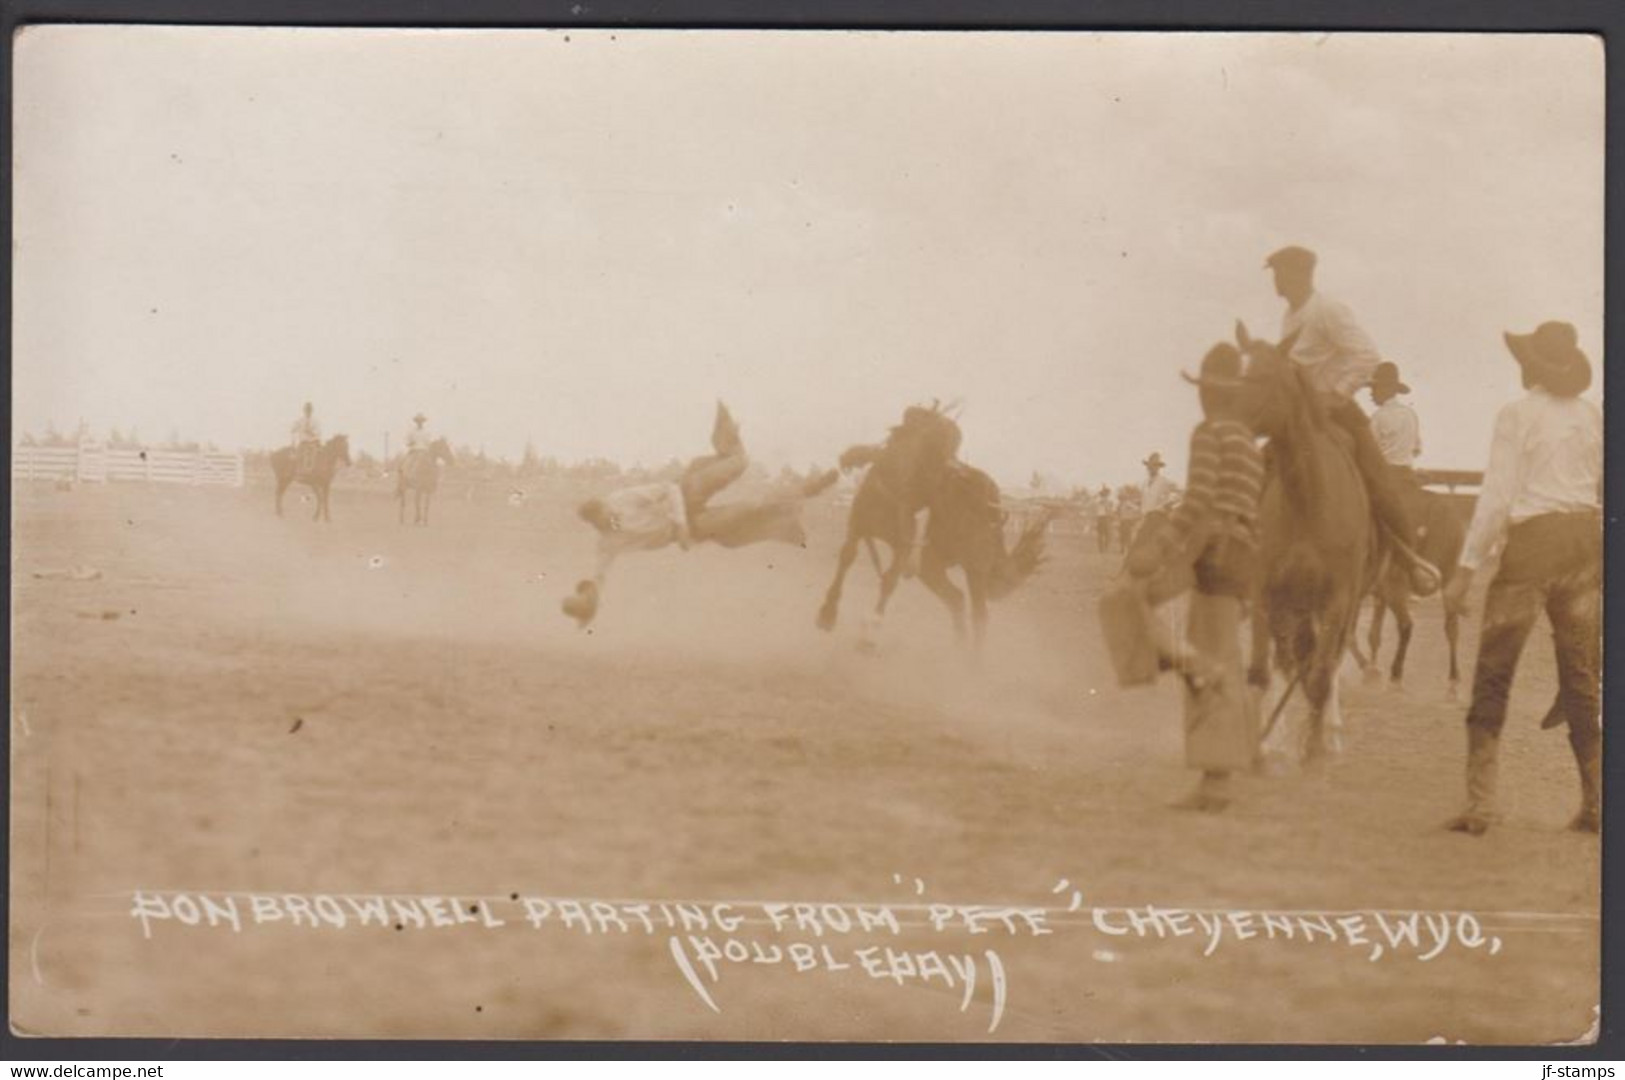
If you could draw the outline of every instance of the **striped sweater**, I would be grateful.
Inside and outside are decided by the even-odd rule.
[[[1194,429],[1190,445],[1188,490],[1170,520],[1169,540],[1173,545],[1186,546],[1193,533],[1213,528],[1215,536],[1229,536],[1255,548],[1257,544],[1256,523],[1264,470],[1263,459],[1250,428],[1234,419],[1205,420]]]

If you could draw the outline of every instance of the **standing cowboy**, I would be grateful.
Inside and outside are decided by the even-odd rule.
[[[1164,528],[1167,523],[1170,513],[1177,501],[1177,490],[1174,484],[1163,472],[1165,464],[1159,452],[1154,452],[1141,462],[1147,470],[1148,478],[1142,489],[1141,506],[1142,517],[1135,535],[1125,545],[1125,550],[1140,537]]]
[[[1290,356],[1304,368],[1310,387],[1320,395],[1330,417],[1353,438],[1355,463],[1365,479],[1374,513],[1395,542],[1392,547],[1409,568],[1415,594],[1427,596],[1439,587],[1440,573],[1412,549],[1415,533],[1406,504],[1391,482],[1384,458],[1373,435],[1370,422],[1352,396],[1370,383],[1381,360],[1373,343],[1355,319],[1349,307],[1314,290],[1315,254],[1304,248],[1290,245],[1271,254],[1264,265],[1274,273],[1275,290],[1288,305],[1282,321],[1281,340],[1297,335]]]
[[[1589,360],[1579,348],[1574,326],[1548,321],[1529,334],[1505,333],[1506,344],[1519,364],[1526,396],[1502,408],[1496,418],[1488,466],[1457,571],[1443,597],[1448,609],[1464,613],[1476,570],[1500,551],[1500,568],[1488,587],[1468,715],[1467,807],[1447,828],[1479,836],[1494,822],[1499,739],[1519,658],[1542,609],[1552,625],[1560,690],[1542,727],[1567,726],[1580,777],[1581,808],[1569,827],[1594,834],[1600,830],[1601,764],[1600,670],[1602,581],[1601,479],[1603,455],[1603,421],[1599,407],[1578,397],[1592,381]]]
[[[1159,452],[1154,452],[1142,462],[1148,473],[1148,478],[1145,484],[1142,509],[1146,516],[1169,510],[1174,500],[1175,485],[1162,471],[1166,466]]]
[[[1128,551],[1135,535],[1138,531],[1142,516],[1141,491],[1133,485],[1126,485],[1118,491],[1116,513],[1119,530],[1119,543],[1124,552]]]
[[[1254,702],[1244,676],[1239,632],[1245,606],[1254,589],[1258,568],[1257,522],[1264,464],[1254,433],[1241,418],[1234,396],[1243,368],[1241,353],[1229,344],[1219,344],[1203,358],[1199,378],[1183,377],[1198,387],[1205,419],[1191,433],[1189,486],[1183,501],[1169,513],[1165,527],[1143,530],[1125,561],[1142,606],[1141,618],[1161,665],[1179,671],[1186,678],[1185,725],[1187,765],[1203,770],[1197,789],[1176,807],[1215,812],[1228,807],[1230,774],[1253,764],[1257,741]],[[1187,612],[1187,642],[1175,643],[1151,610],[1194,587]]]
[[[1097,547],[1099,553],[1105,554],[1110,551],[1113,534],[1117,526],[1114,506],[1111,489],[1103,484],[1095,498]]]
[[[296,450],[299,474],[310,473],[314,468],[321,443],[321,427],[314,414],[313,404],[307,401],[303,406],[302,415],[291,425],[291,446]]]
[[[802,544],[806,537],[800,516],[800,503],[834,485],[839,475],[834,469],[818,475],[787,494],[711,507],[708,500],[745,473],[749,461],[736,424],[725,405],[718,403],[712,436],[713,454],[693,459],[677,482],[636,485],[582,503],[577,513],[599,532],[597,566],[594,577],[578,583],[575,594],[564,601],[564,611],[585,628],[594,619],[607,572],[617,557],[627,552],[657,550],[674,544],[686,550],[692,543],[710,541],[729,548],[771,540]]]

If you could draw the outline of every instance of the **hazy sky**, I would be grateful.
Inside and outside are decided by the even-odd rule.
[[[1422,418],[1425,466],[1482,468],[1494,409],[1520,391],[1500,333],[1555,318],[1574,322],[1602,380],[1604,51],[1594,38],[1515,36],[249,30],[87,27],[26,30],[17,49],[14,422],[21,429],[123,426],[246,447],[278,445],[307,397],[327,426],[377,454],[420,408],[454,441],[517,457],[528,437],[543,454],[653,462],[704,451],[714,399],[733,404],[753,453],[770,464],[829,462],[846,443],[875,439],[910,401],[964,399],[965,458],[1015,482],[1037,468],[1070,482],[1130,481],[1154,448],[1182,475],[1195,395],[1177,377],[1240,318],[1273,339],[1282,313],[1261,258],[1287,242],[1318,250],[1322,291],[1351,303],[1385,355],[1399,363]]]

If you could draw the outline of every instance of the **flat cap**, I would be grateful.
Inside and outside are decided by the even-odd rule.
[[[1264,264],[1265,268],[1274,268],[1312,270],[1316,264],[1316,255],[1308,249],[1295,245],[1281,248],[1268,256]]]

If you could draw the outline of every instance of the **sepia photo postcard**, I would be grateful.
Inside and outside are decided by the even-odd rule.
[[[190,1038],[1584,1046],[1598,1039],[1601,973],[1604,44],[1587,34],[392,29],[73,24],[24,27],[14,41],[8,1007],[12,1035]]]

